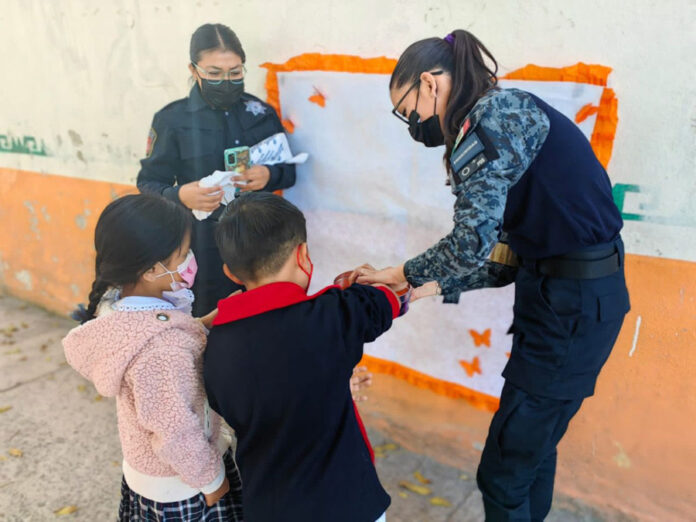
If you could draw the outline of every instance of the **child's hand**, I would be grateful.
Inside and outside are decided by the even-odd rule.
[[[214,492],[210,494],[204,494],[205,500],[208,507],[215,505],[222,497],[230,491],[230,485],[227,477],[225,477],[223,482],[219,488]]]
[[[372,374],[368,372],[367,368],[364,366],[360,366],[355,368],[349,382],[352,396],[355,402],[361,402],[367,400],[368,397],[360,394],[361,389],[370,387],[372,384]]]
[[[218,308],[216,308],[204,316],[197,319],[209,330],[213,328],[213,322],[218,314]],[[242,292],[241,289],[229,294],[228,298],[238,294]]]
[[[214,319],[215,319],[218,313],[218,309],[216,307],[214,310],[204,316],[199,318],[201,322],[208,330],[212,329]]]

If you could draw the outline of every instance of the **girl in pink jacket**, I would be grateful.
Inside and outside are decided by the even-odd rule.
[[[203,323],[190,315],[193,296],[190,290],[196,271],[195,259],[190,249],[191,223],[189,214],[183,207],[157,196],[129,195],[111,202],[100,216],[95,232],[96,274],[87,308],[80,311],[82,325],[72,330],[63,341],[67,362],[92,382],[101,396],[116,397],[118,425],[123,454],[123,478],[119,520],[242,521],[240,477],[228,446],[220,431],[220,419],[207,405],[202,379],[202,360],[207,331]]]

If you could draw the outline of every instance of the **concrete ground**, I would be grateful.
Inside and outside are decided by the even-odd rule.
[[[119,498],[121,456],[113,400],[100,397],[91,385],[70,368],[65,361],[60,340],[75,323],[8,296],[0,296],[0,522],[14,522],[64,520],[97,522],[115,520]],[[393,522],[483,521],[481,501],[474,479],[475,469],[458,469],[441,464],[432,459],[401,448],[378,431],[368,427],[377,456],[377,466],[380,478],[393,500],[386,519]],[[554,508],[547,520],[557,522],[591,522],[603,520],[596,512],[565,499],[555,499]]]

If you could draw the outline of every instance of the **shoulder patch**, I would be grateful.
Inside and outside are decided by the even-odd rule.
[[[157,134],[154,128],[152,126],[148,134],[146,149],[146,158],[150,158],[155,143],[157,138]]]
[[[456,192],[456,187],[465,181],[473,174],[490,161],[496,160],[499,156],[488,137],[483,129],[477,126],[466,138],[462,140],[453,151],[450,158],[451,172],[449,175],[449,183],[452,188],[452,192]]]
[[[256,100],[249,100],[245,102],[246,112],[250,112],[255,116],[261,115],[266,113],[266,108],[260,101]]]
[[[485,150],[485,146],[475,130],[467,138],[463,139],[453,151],[450,158],[450,162],[453,170],[457,172],[477,155]]]

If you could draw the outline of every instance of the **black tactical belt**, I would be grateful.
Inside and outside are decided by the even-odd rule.
[[[608,276],[618,271],[621,266],[621,258],[614,244],[610,248],[599,250],[584,250],[556,257],[543,259],[520,259],[521,266],[531,269],[539,274],[555,278],[580,279],[596,279]]]

